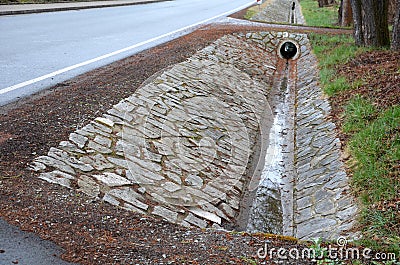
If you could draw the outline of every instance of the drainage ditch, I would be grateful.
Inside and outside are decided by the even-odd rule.
[[[348,180],[339,159],[339,147],[331,122],[327,121],[330,107],[317,84],[318,71],[315,58],[311,53],[306,35],[283,32],[252,32],[245,34],[227,35],[180,64],[175,65],[144,85],[128,98],[122,100],[106,113],[82,128],[70,134],[69,138],[50,150],[46,156],[39,157],[31,164],[32,169],[41,173],[38,178],[77,190],[128,210],[158,216],[170,222],[189,227],[227,229],[242,219],[241,229],[289,235],[304,238],[319,236],[327,238],[337,235],[352,227],[356,208],[349,197],[345,195]],[[248,164],[258,156],[262,159],[259,176],[253,176]],[[270,116],[266,110],[268,100],[275,114]],[[268,133],[264,130],[265,118],[270,123]],[[250,191],[250,198],[244,203],[243,194]],[[258,137],[259,128],[263,127],[262,137]]]
[[[288,187],[291,183],[291,176],[293,176],[293,163],[292,159],[293,143],[293,118],[291,108],[293,104],[293,96],[295,85],[295,76],[293,79],[293,69],[296,65],[294,60],[298,57],[298,45],[291,41],[283,41],[278,47],[277,51],[279,59],[272,86],[271,97],[271,103],[273,107],[274,118],[269,132],[268,145],[264,160],[264,165],[257,190],[254,195],[253,203],[250,212],[246,230],[252,232],[264,232],[276,234],[293,234],[289,227],[292,227],[293,210],[292,187]]]

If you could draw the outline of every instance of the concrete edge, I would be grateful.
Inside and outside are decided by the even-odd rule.
[[[37,13],[52,12],[65,11],[80,10],[84,9],[103,8],[109,7],[128,6],[133,5],[148,4],[169,1],[174,1],[172,0],[151,0],[149,1],[144,1],[128,3],[122,3],[108,4],[100,5],[78,6],[62,7],[54,8],[32,9],[24,10],[2,11],[0,11],[0,16],[10,15],[29,14]]]

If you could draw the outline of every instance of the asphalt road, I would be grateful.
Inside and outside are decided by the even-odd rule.
[[[90,70],[107,64],[187,33],[200,23],[204,23],[233,12],[254,2],[250,0],[175,0],[150,4],[129,6],[92,9],[23,15],[7,16],[0,16],[0,105],[4,105],[17,99],[34,93],[45,88]]]
[[[13,264],[24,265],[75,265],[64,261],[59,258],[59,257],[63,250],[53,243],[48,241],[44,241],[32,233],[22,232],[17,228],[8,224],[4,220],[0,219],[0,264],[3,265]]]

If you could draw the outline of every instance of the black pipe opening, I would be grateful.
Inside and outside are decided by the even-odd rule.
[[[280,49],[280,53],[284,59],[292,59],[297,53],[297,48],[295,44],[292,42],[288,41],[282,44]]]

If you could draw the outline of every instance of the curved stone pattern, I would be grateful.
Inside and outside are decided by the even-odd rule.
[[[136,91],[132,96],[123,100],[103,115],[81,129],[71,133],[68,141],[64,141],[56,148],[51,148],[47,156],[38,157],[31,167],[42,172],[39,178],[71,188],[75,188],[91,196],[98,197],[112,204],[139,212],[157,215],[171,222],[189,226],[207,227],[220,225],[224,222],[232,223],[238,213],[242,192],[252,176],[247,167],[255,146],[261,118],[270,114],[267,99],[270,78],[274,71],[275,58],[253,43],[249,43],[237,36],[225,36],[182,63],[176,65]]]
[[[264,124],[272,115],[267,101],[280,58],[277,55],[277,47],[287,39],[297,42],[300,54],[297,65],[295,117],[290,116],[296,126],[290,140],[294,146],[295,173],[291,172],[281,188],[281,194],[285,194],[282,207],[293,209],[291,214],[284,214],[284,221],[293,224],[289,234],[301,238],[320,237],[333,238],[351,227],[357,208],[352,206],[351,197],[343,193],[347,191],[347,177],[339,159],[339,142],[334,133],[334,126],[328,119],[329,105],[317,84],[318,73],[315,58],[310,52],[307,36],[303,34],[290,34],[286,32],[255,32],[246,34],[228,35],[223,37],[185,61],[176,65],[148,82],[128,98],[124,99],[103,115],[84,127],[70,134],[69,139],[61,142],[57,148],[51,148],[47,156],[37,157],[30,167],[40,173],[39,177],[47,181],[81,191],[91,196],[100,198],[114,205],[138,212],[159,216],[171,222],[187,226],[208,227],[218,227],[232,223],[239,214],[242,196],[251,185],[253,179],[252,165],[263,158],[256,157],[258,135],[267,135]],[[286,186],[290,181],[294,187]]]

